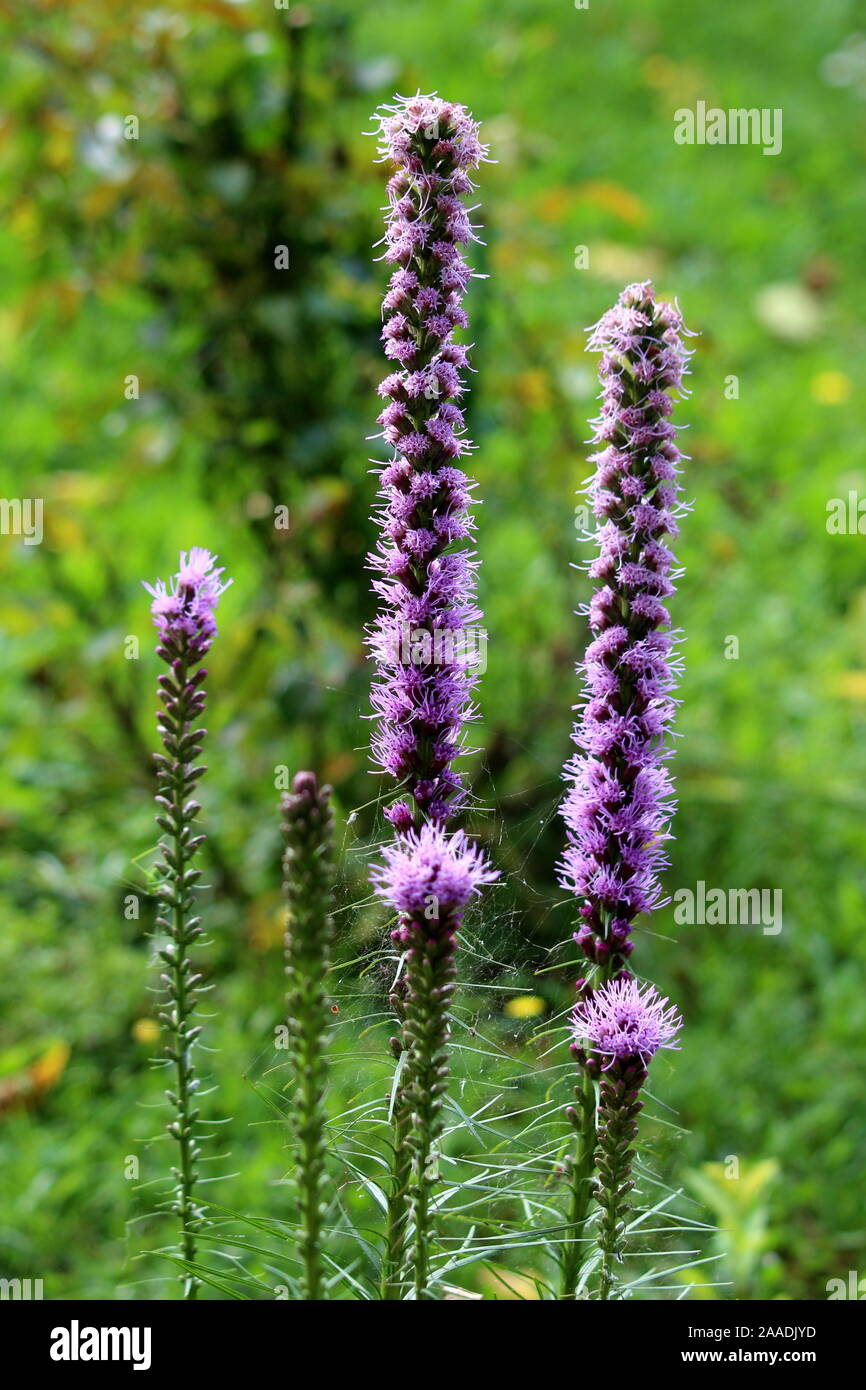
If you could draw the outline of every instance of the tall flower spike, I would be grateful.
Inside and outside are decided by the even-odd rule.
[[[430,1298],[429,1269],[432,1232],[430,1196],[437,1174],[437,1149],[443,1130],[443,1108],[449,1074],[448,1049],[451,1027],[451,1002],[455,985],[454,946],[465,908],[481,887],[499,876],[460,830],[449,839],[440,827],[427,824],[418,832],[412,831],[383,851],[385,863],[374,867],[371,876],[376,892],[401,915],[393,937],[405,955],[406,971],[402,1010],[405,1056],[402,1097],[395,1138],[398,1147],[403,1144],[411,1157],[409,1208],[413,1228],[411,1260],[415,1299]],[[400,1268],[392,1272],[392,1281],[401,1288]],[[387,1298],[394,1294],[388,1285],[382,1290]]]
[[[616,1264],[621,1260],[627,1213],[630,1209],[628,1196],[633,1187],[634,1142],[638,1132],[637,1118],[643,1105],[640,1095],[651,1059],[660,1048],[675,1048],[682,1021],[676,1009],[649,984],[640,987],[634,978],[624,975],[588,993],[573,1013],[574,1049],[588,1074],[600,1076],[596,1156],[597,1177],[596,1196],[599,1207],[598,1243],[601,1256],[598,1298],[605,1301],[614,1295]],[[584,1053],[583,1042],[589,1041],[590,1053]]]
[[[476,716],[472,696],[477,680],[476,634],[481,615],[475,600],[475,560],[469,544],[475,528],[469,508],[474,485],[455,462],[469,450],[460,403],[466,390],[461,370],[468,364],[467,348],[454,340],[454,331],[469,326],[461,301],[472,274],[460,248],[476,238],[463,199],[474,188],[470,175],[487,156],[475,123],[462,106],[418,94],[378,113],[381,159],[397,166],[389,181],[384,257],[394,268],[383,305],[385,354],[396,366],[378,388],[386,404],[378,419],[394,457],[380,472],[379,542],[370,562],[381,607],[367,639],[378,669],[371,693],[377,727],[371,744],[375,763],[399,783],[406,795],[384,812],[398,831],[420,827],[425,820],[443,824],[460,807],[465,790],[453,763],[463,750],[463,725]]]
[[[198,1086],[192,1052],[202,1028],[194,1022],[199,975],[195,974],[188,950],[201,934],[200,917],[193,916],[199,870],[189,867],[205,837],[193,834],[200,805],[190,795],[206,769],[196,764],[206,732],[194,726],[204,708],[206,671],[200,665],[216,634],[215,608],[228,584],[219,583],[223,570],[214,568],[215,558],[202,548],[180,555],[180,569],[167,586],[162,580],[144,586],[152,596],[151,614],[159,635],[157,654],[171,669],[158,677],[158,695],[164,707],[156,716],[164,753],[155,755],[158,783],[157,822],[162,831],[159,893],[164,907],[156,924],[166,932],[170,942],[157,953],[165,969],[160,978],[167,995],[167,1007],[159,1014],[169,1036],[166,1053],[175,1070],[176,1090],[166,1092],[175,1114],[167,1129],[178,1145],[178,1165],[173,1167],[174,1209],[181,1224],[181,1257],[189,1264],[196,1259],[196,1233],[202,1224],[202,1212],[195,1199],[199,1150],[195,1131],[199,1112],[193,1103]],[[182,1277],[184,1298],[195,1300],[199,1281],[188,1271]]]
[[[601,352],[601,414],[594,424],[595,472],[587,491],[598,521],[598,555],[588,569],[597,586],[586,611],[593,636],[583,661],[585,700],[573,735],[578,751],[564,769],[571,786],[561,809],[568,829],[559,882],[582,900],[576,942],[590,962],[593,983],[605,982],[622,970],[632,950],[631,931],[635,916],[660,905],[659,873],[668,861],[664,850],[673,809],[671,780],[664,763],[670,755],[669,734],[675,710],[676,640],[666,604],[679,574],[666,538],[677,534],[679,454],[670,393],[682,394],[689,354],[682,342],[686,332],[678,309],[655,299],[651,283],[630,285],[590,332],[589,349]],[[574,1298],[580,1269],[596,1159],[596,1096],[592,1075],[584,1064],[575,1091],[577,1105],[567,1112],[575,1131],[576,1149],[568,1164],[570,1195],[569,1236],[563,1244],[561,1297]],[[580,980],[577,995],[585,998],[586,981]]]
[[[333,894],[333,817],[330,806],[330,787],[320,788],[313,772],[301,772],[294,778],[292,792],[281,800],[282,826],[285,842],[284,867],[288,917],[285,939],[285,956],[288,986],[288,1011],[294,1093],[293,1114],[296,1178],[300,1210],[300,1251],[303,1298],[314,1301],[323,1297],[321,1235],[326,1206],[326,1125],[325,1095],[327,1084],[326,1038],[330,1019],[325,984],[329,967],[333,928],[331,913]]]
[[[380,471],[379,541],[370,561],[380,610],[366,638],[377,669],[372,689],[375,729],[372,740],[373,762],[396,780],[404,794],[384,812],[399,835],[427,824],[444,826],[462,804],[466,792],[453,764],[463,750],[464,725],[476,716],[472,697],[479,673],[476,641],[481,614],[475,600],[475,558],[470,546],[474,528],[470,505],[474,485],[456,463],[470,448],[461,406],[469,350],[453,336],[469,324],[461,302],[472,273],[460,249],[476,238],[463,200],[473,189],[471,174],[487,156],[475,123],[463,107],[421,94],[378,112],[380,159],[396,167],[388,183],[384,258],[394,268],[383,304],[385,354],[395,367],[378,388],[385,405],[377,421],[394,457]],[[412,1174],[407,1158],[413,1119],[399,1061],[408,1048],[407,978],[400,972],[390,993],[400,1033],[390,1041],[398,1065],[391,1105],[394,1146],[382,1280],[383,1298],[401,1298]]]
[[[573,735],[578,751],[564,770],[572,785],[561,810],[567,826],[567,846],[560,865],[561,884],[583,900],[577,942],[605,979],[622,968],[632,948],[630,933],[635,916],[660,905],[659,871],[667,865],[665,843],[673,810],[671,779],[664,763],[670,757],[669,732],[677,703],[672,696],[679,666],[667,603],[679,573],[666,538],[677,535],[679,455],[670,393],[681,393],[689,353],[682,342],[685,331],[679,309],[655,299],[651,283],[630,285],[590,333],[589,348],[601,352],[601,413],[595,424],[595,475],[587,489],[598,522],[599,555],[588,568],[597,586],[586,611],[593,636],[584,658],[585,702]]]

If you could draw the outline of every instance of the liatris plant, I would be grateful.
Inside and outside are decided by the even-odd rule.
[[[677,1048],[675,1039],[683,1023],[674,1006],[659,996],[652,985],[641,985],[625,972],[595,991],[588,990],[573,1012],[574,1051],[586,1075],[600,1078],[596,1161],[597,1173],[596,1197],[601,1210],[597,1237],[601,1258],[598,1299],[610,1299],[614,1288],[614,1267],[622,1255],[622,1244],[629,1204],[628,1195],[632,1188],[633,1144],[638,1132],[637,1117],[643,1105],[640,1095],[651,1059],[660,1048]]]
[[[470,175],[486,156],[476,124],[462,106],[420,95],[388,108],[380,115],[380,157],[397,165],[389,184],[384,258],[395,266],[383,305],[385,354],[399,365],[378,387],[388,403],[378,418],[395,457],[380,473],[382,505],[377,517],[383,533],[370,563],[380,576],[373,584],[382,605],[368,640],[378,668],[372,696],[378,720],[372,746],[376,763],[402,785],[406,795],[384,813],[398,831],[448,820],[464,796],[461,776],[452,767],[461,750],[462,727],[474,714],[471,696],[478,677],[470,630],[482,616],[475,602],[475,562],[466,544],[475,529],[468,508],[473,485],[453,461],[469,451],[460,404],[468,348],[454,341],[454,330],[468,325],[461,301],[472,274],[459,248],[476,238],[462,199],[474,188]]]
[[[406,987],[403,1003],[403,1043],[406,1053],[402,1083],[405,1106],[400,1137],[411,1155],[410,1217],[412,1224],[412,1277],[415,1299],[428,1298],[431,1230],[430,1192],[437,1173],[437,1149],[443,1130],[442,1110],[449,1079],[448,1044],[451,1026],[450,1006],[455,984],[454,946],[466,905],[483,884],[497,879],[482,852],[468,841],[462,830],[448,838],[442,828],[428,823],[383,849],[385,863],[373,867],[372,878],[377,892],[401,915],[393,936],[406,959]]]
[[[630,935],[635,917],[660,905],[659,871],[667,864],[665,845],[673,809],[671,780],[665,764],[671,753],[669,733],[676,706],[672,693],[679,664],[673,655],[677,639],[666,604],[678,572],[666,539],[677,534],[679,454],[670,393],[682,393],[688,357],[679,309],[655,299],[651,283],[630,285],[590,333],[589,348],[601,351],[602,414],[594,424],[598,450],[590,459],[597,467],[588,492],[599,526],[599,553],[588,569],[597,586],[586,611],[593,636],[582,666],[587,696],[573,736],[579,750],[564,770],[572,785],[561,809],[568,829],[560,882],[580,899],[581,926],[574,938],[589,963],[590,984],[596,987],[622,970],[633,948]],[[579,1265],[579,1243],[588,1210],[595,1149],[595,1091],[587,1073],[577,1090],[578,1106],[569,1112],[577,1131],[577,1150],[571,1164],[570,1236],[563,1255],[562,1297],[573,1297]]]
[[[303,1298],[315,1301],[323,1296],[321,1234],[326,1208],[326,1110],[327,1063],[325,1045],[329,1016],[325,982],[329,968],[333,928],[331,914],[333,886],[333,817],[330,805],[330,787],[320,788],[313,772],[301,772],[294,778],[292,792],[281,800],[282,826],[285,839],[284,871],[288,911],[285,952],[288,986],[288,1013],[294,1093],[292,1122],[300,1213],[299,1253],[302,1267]]]
[[[668,734],[677,704],[671,696],[679,663],[673,658],[675,639],[665,601],[674,591],[675,559],[665,540],[677,534],[679,454],[669,392],[681,392],[687,359],[681,314],[674,306],[654,300],[651,284],[630,285],[592,331],[588,346],[601,352],[602,412],[595,424],[595,440],[603,447],[589,458],[597,467],[588,491],[595,515],[603,522],[598,533],[599,554],[588,569],[598,585],[587,610],[593,637],[582,664],[587,698],[573,736],[579,751],[565,769],[573,784],[561,809],[569,832],[560,881],[583,901],[577,941],[587,958],[609,976],[622,968],[632,948],[630,933],[635,916],[660,905],[659,871],[668,864],[664,847],[673,810],[671,778],[663,763],[672,755]]]
[[[473,485],[455,461],[469,451],[460,404],[465,390],[461,369],[468,365],[467,347],[455,341],[455,330],[469,326],[461,301],[472,274],[460,248],[476,238],[462,199],[473,190],[471,174],[487,156],[475,123],[463,107],[419,94],[379,113],[380,158],[397,166],[389,182],[384,258],[394,267],[383,305],[385,353],[397,366],[378,388],[387,403],[378,419],[394,457],[380,471],[379,543],[370,560],[381,608],[367,639],[378,668],[371,695],[378,723],[371,743],[375,763],[399,782],[404,794],[384,812],[398,834],[430,824],[443,826],[459,808],[466,793],[454,763],[463,750],[463,726],[476,715],[471,697],[479,675],[472,631],[482,616],[474,598],[476,562],[469,545],[475,527],[469,509]],[[407,1138],[411,1125],[405,1085],[397,1080],[391,1100],[394,1152],[389,1198],[387,1246],[383,1272],[383,1297],[399,1298],[411,1179]],[[390,994],[400,1030],[391,1047],[401,1058],[407,1021],[405,1012],[406,980],[399,976]]]
[[[220,583],[223,570],[214,568],[215,558],[207,550],[197,547],[180,555],[180,569],[167,586],[161,579],[153,586],[145,584],[153,599],[150,610],[159,635],[157,654],[171,669],[157,678],[163,709],[156,718],[165,753],[155,755],[158,781],[157,822],[162,831],[159,893],[165,910],[156,922],[169,936],[168,944],[158,951],[165,970],[161,977],[167,993],[167,1008],[159,1015],[170,1036],[165,1051],[175,1070],[175,1090],[166,1092],[175,1112],[168,1131],[178,1145],[178,1164],[172,1168],[175,1194],[173,1208],[180,1219],[184,1298],[194,1299],[199,1285],[189,1268],[196,1258],[196,1234],[203,1216],[194,1196],[199,1153],[195,1126],[200,1112],[193,1102],[198,1086],[192,1052],[202,1027],[194,1022],[200,975],[195,973],[189,949],[201,934],[200,917],[193,915],[200,871],[190,866],[205,837],[193,833],[200,806],[190,795],[206,769],[198,764],[206,730],[194,727],[204,707],[206,671],[201,665],[217,631],[214,613],[219,598],[231,581]]]

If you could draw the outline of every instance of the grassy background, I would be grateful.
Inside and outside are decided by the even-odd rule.
[[[0,22],[6,114],[0,124],[0,177],[8,213],[0,227],[0,376],[4,429],[0,495],[44,498],[44,543],[0,536],[0,892],[0,1275],[44,1278],[46,1297],[118,1298],[165,1295],[164,1269],[129,1260],[130,1251],[167,1236],[128,1174],[132,1154],[147,1185],[164,1170],[154,1014],[144,870],[153,841],[150,765],[156,667],[141,578],[171,572],[179,546],[209,545],[234,575],[213,655],[206,800],[215,1058],[224,1180],[212,1191],[227,1206],[279,1216],[286,1209],[284,1135],[245,1078],[265,1075],[282,993],[275,770],[312,765],[334,784],[344,851],[340,922],[345,958],[365,957],[381,942],[383,916],[367,902],[363,859],[380,826],[366,755],[369,506],[382,267],[374,262],[384,172],[373,163],[369,113],[395,91],[435,90],[472,108],[493,148],[480,185],[485,242],[468,304],[475,347],[470,427],[479,447],[481,590],[490,635],[471,822],[507,876],[482,919],[484,993],[467,1004],[513,1060],[533,1070],[544,1048],[528,1036],[568,1003],[570,970],[544,974],[571,924],[552,870],[562,838],[554,815],[584,633],[572,610],[586,595],[573,519],[596,383],[583,332],[629,280],[651,276],[699,332],[687,423],[689,517],[678,550],[686,569],[675,612],[687,635],[676,772],[680,801],[668,887],[781,888],[785,923],[776,937],[749,926],[679,927],[666,909],[638,934],[639,966],[684,1008],[684,1051],[657,1073],[657,1089],[687,1133],[665,1161],[723,1225],[724,1297],[825,1298],[827,1279],[863,1267],[864,876],[866,587],[862,536],[828,534],[826,503],[866,484],[855,403],[864,390],[862,211],[866,54],[853,38],[857,6],[838,0],[792,14],[782,0],[741,8],[628,1],[575,10],[564,0],[381,0],[376,6],[182,2],[120,12],[107,0],[8,5]],[[672,113],[696,102],[783,109],[784,148],[676,146]],[[349,1022],[333,1105],[387,1080],[374,1042],[359,1063]],[[508,1003],[524,988],[545,1012],[522,1022]],[[289,506],[289,532],[272,527],[273,506]],[[291,270],[274,270],[276,244],[290,247]],[[122,138],[126,116],[138,117],[138,140]]]

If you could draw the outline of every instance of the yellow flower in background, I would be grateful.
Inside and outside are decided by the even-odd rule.
[[[612,180],[595,179],[585,181],[578,185],[577,193],[580,200],[608,212],[633,225],[644,223],[649,218],[649,212],[645,205],[633,191]]]
[[[7,1075],[0,1075],[0,1115],[22,1107],[29,1107],[35,1104],[61,1080],[72,1052],[65,1041],[54,1041],[47,1046],[32,1063]]]
[[[829,370],[817,374],[811,381],[811,394],[818,403],[828,405],[840,405],[849,399],[852,389],[851,379],[844,373],[837,370]]]
[[[55,1042],[47,1049],[30,1068],[30,1076],[35,1092],[39,1095],[53,1087],[62,1077],[70,1056],[70,1047],[64,1042]]]
[[[632,190],[613,180],[599,179],[588,179],[577,185],[555,185],[544,190],[535,200],[535,212],[544,221],[556,224],[575,219],[577,204],[593,206],[632,225],[640,225],[648,220],[649,212],[645,204]]]
[[[859,701],[866,701],[866,671],[853,670],[845,672],[836,673],[830,681],[830,688],[836,694],[848,699]]]
[[[504,1012],[507,1017],[521,1019],[537,1017],[545,1012],[546,1005],[542,998],[532,995],[522,995],[509,1000],[504,1007]]]
[[[160,1028],[156,1020],[149,1018],[140,1018],[135,1021],[132,1027],[132,1034],[135,1041],[142,1044],[152,1044],[159,1038]]]

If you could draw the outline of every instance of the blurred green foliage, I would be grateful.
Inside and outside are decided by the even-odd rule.
[[[759,1161],[742,1167],[735,1155],[723,1163],[706,1163],[686,1175],[688,1185],[701,1200],[717,1225],[714,1241],[724,1271],[730,1278],[731,1292],[735,1298],[771,1298],[784,1281],[784,1271],[778,1259],[764,1259],[773,1249],[774,1233],[768,1229],[768,1207],[771,1189],[778,1176],[778,1163],[772,1159]],[[683,1282],[694,1283],[694,1291],[700,1299],[719,1297],[717,1287],[713,1287],[714,1261],[686,1271]]]
[[[123,1261],[150,1228],[124,1164],[137,1153],[146,1185],[164,1164],[154,1037],[149,902],[128,916],[153,839],[150,762],[156,669],[141,578],[170,572],[180,546],[209,545],[235,576],[212,660],[208,781],[212,1022],[227,1159],[216,1199],[243,1211],[284,1211],[282,1135],[243,1076],[267,1054],[282,995],[275,769],[312,765],[334,784],[345,832],[342,910],[347,958],[375,949],[384,923],[365,897],[364,850],[380,828],[366,754],[369,511],[383,268],[374,262],[384,173],[374,162],[368,113],[394,91],[437,90],[473,108],[499,161],[482,172],[483,235],[469,305],[475,349],[471,413],[490,664],[482,688],[473,825],[509,878],[483,924],[489,1023],[519,1056],[524,1031],[502,1011],[519,987],[532,988],[554,1017],[569,1001],[568,969],[535,977],[570,932],[571,908],[554,884],[561,834],[554,814],[584,633],[572,610],[586,596],[573,520],[595,387],[582,333],[629,280],[651,275],[699,333],[687,422],[691,514],[678,549],[686,570],[675,613],[687,636],[676,771],[680,801],[668,885],[782,889],[784,930],[765,937],[758,926],[678,927],[664,910],[638,936],[639,967],[682,1005],[688,1025],[682,1052],[657,1085],[687,1133],[675,1163],[778,1165],[778,1179],[760,1192],[760,1239],[744,1264],[736,1234],[719,1245],[736,1295],[825,1298],[827,1279],[863,1265],[864,880],[866,581],[862,536],[828,534],[826,502],[866,488],[862,434],[854,407],[865,391],[860,183],[864,76],[847,38],[856,26],[853,0],[797,11],[777,0],[746,9],[632,0],[586,9],[532,0],[382,0],[375,6],[186,0],[130,12],[104,0],[11,0],[2,17],[0,380],[3,398],[2,496],[44,498],[44,543],[0,536],[0,718],[3,927],[0,937],[0,1273],[45,1278],[47,1297],[130,1297],[163,1290],[159,1271]],[[784,109],[784,151],[674,145],[673,112],[696,102]],[[387,1078],[373,1043],[335,1089],[335,1104]]]

